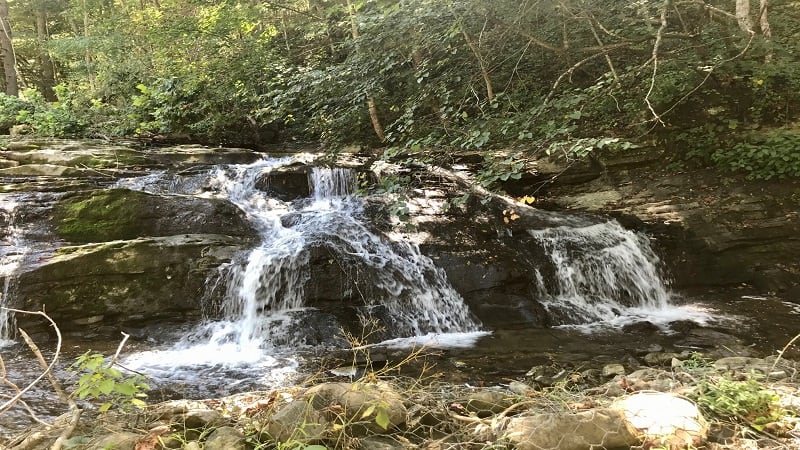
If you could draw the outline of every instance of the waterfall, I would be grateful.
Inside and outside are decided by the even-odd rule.
[[[690,312],[671,304],[671,295],[666,283],[659,272],[659,260],[646,236],[624,228],[615,220],[598,223],[579,222],[570,225],[528,231],[542,246],[551,265],[536,270],[539,300],[548,313],[552,322],[557,325],[606,324],[623,324],[641,320],[654,322],[687,319],[706,320],[705,315]]]
[[[16,224],[16,220],[18,204],[12,196],[0,196],[0,222],[4,230],[0,236],[0,347],[9,344],[14,334],[14,318],[12,313],[2,307],[7,307],[11,305],[11,295],[17,269],[21,266],[27,252],[27,248],[24,242],[22,228]]]
[[[262,168],[258,164],[242,167],[233,172],[223,170],[217,173],[215,179],[231,200],[247,212],[262,230],[262,243],[250,251],[245,259],[229,267],[223,310],[229,325],[212,333],[211,340],[220,342],[233,341],[244,347],[278,343],[302,343],[302,336],[292,336],[292,316],[307,307],[305,289],[310,277],[311,249],[323,248],[343,267],[357,268],[364,272],[361,277],[370,281],[369,295],[361,299],[367,306],[384,308],[387,329],[394,335],[411,336],[424,334],[475,331],[478,327],[459,294],[449,285],[443,272],[413,244],[401,241],[393,242],[372,232],[365,223],[363,216],[363,200],[351,195],[355,189],[355,178],[352,170],[344,168],[312,168],[308,176],[312,197],[295,209],[276,209],[268,207],[269,200],[254,187]],[[282,220],[287,218],[290,226],[284,226]]]

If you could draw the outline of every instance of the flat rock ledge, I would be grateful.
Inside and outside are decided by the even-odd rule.
[[[487,388],[441,383],[422,384],[419,380],[369,374],[356,381],[326,381],[310,386],[244,393],[218,399],[167,401],[129,412],[114,410],[93,416],[88,409],[62,448],[134,450],[177,449],[201,450],[300,449],[430,450],[465,449],[574,450],[633,448],[685,449],[792,448],[800,439],[800,383],[796,378],[797,363],[774,358],[725,358],[714,362],[692,355],[672,358],[671,367],[644,367],[630,373],[611,371],[598,383],[589,383],[587,372],[604,373],[600,368],[570,374],[551,387],[541,387],[531,378]],[[54,425],[30,430],[6,443],[9,450],[49,449],[68,425],[71,412],[57,419]],[[748,400],[759,396],[767,402],[759,406],[748,406]],[[740,408],[730,417],[724,408],[732,404]]]

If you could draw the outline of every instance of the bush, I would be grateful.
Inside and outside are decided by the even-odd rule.
[[[729,147],[719,149],[713,152],[711,159],[720,166],[730,169],[746,171],[750,179],[765,179],[790,177],[800,177],[800,133],[787,130],[780,129],[761,134],[753,134],[744,140]]]
[[[20,123],[17,118],[23,111],[32,112],[34,108],[34,106],[26,100],[21,98],[0,93],[0,133],[5,134],[9,134],[10,128]]]

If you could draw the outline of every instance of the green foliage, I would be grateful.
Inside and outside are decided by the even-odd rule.
[[[18,117],[22,114],[23,116],[33,111],[34,107],[30,102],[22,98],[0,94],[0,130],[6,134],[12,126],[19,124]],[[26,114],[22,112],[26,110]]]
[[[68,369],[81,375],[75,390],[72,395],[80,399],[98,399],[105,402],[99,408],[100,412],[104,412],[113,407],[125,409],[136,408],[142,408],[147,404],[141,399],[146,397],[146,392],[150,389],[144,376],[136,374],[132,375],[124,375],[112,365],[107,363],[103,355],[88,351],[76,359],[76,360]]]
[[[715,381],[704,381],[699,384],[697,391],[693,394],[693,398],[706,413],[721,419],[743,419],[758,427],[770,422],[778,421],[786,412],[776,404],[778,399],[775,393],[756,381],[752,380],[736,381],[724,378]]]
[[[786,136],[733,140],[733,133],[788,126],[800,116],[797,22],[791,3],[770,5],[771,38],[745,35],[723,16],[709,15],[698,2],[683,2],[668,10],[656,63],[652,56],[662,9],[657,2],[531,2],[466,0],[359,1],[353,18],[342,2],[218,2],[165,0],[141,4],[89,0],[82,2],[46,2],[36,9],[31,2],[10,5],[11,21],[25,85],[39,87],[22,99],[0,98],[0,130],[17,123],[30,125],[31,132],[44,135],[165,136],[216,144],[264,146],[278,139],[289,142],[319,141],[333,149],[345,144],[385,145],[406,151],[410,162],[430,160],[430,152],[420,149],[445,148],[452,152],[508,150],[530,157],[548,153],[576,161],[606,148],[625,150],[628,136],[657,135],[662,142],[677,144],[683,155],[706,164],[748,171],[754,179],[797,175],[795,156],[784,151],[794,141]],[[480,181],[494,187],[516,171],[487,158]],[[41,61],[43,42],[57,69],[59,82],[54,103]],[[378,120],[385,130],[386,142],[377,141],[366,100],[374,101]],[[45,12],[50,35],[41,40],[29,18]],[[732,5],[717,6],[730,12]]]
[[[525,168],[525,161],[520,153],[507,156],[498,155],[493,153],[486,153],[484,156],[484,163],[477,174],[477,181],[484,187],[491,190],[499,189],[500,183],[511,180],[518,180],[521,178]]]
[[[720,148],[712,153],[711,158],[717,164],[728,169],[745,171],[749,178],[769,180],[773,178],[800,177],[800,134],[793,130],[772,130],[765,133],[752,133],[745,136],[743,141],[734,144],[728,147]]]

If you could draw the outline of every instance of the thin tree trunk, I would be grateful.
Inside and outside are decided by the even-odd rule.
[[[379,117],[378,112],[374,98],[368,91],[367,93],[367,103],[370,119],[374,130],[381,142],[384,142],[386,138],[384,130]],[[351,0],[347,0],[346,3],[350,16],[351,24],[351,33],[354,40],[358,40],[360,35],[359,32],[356,17],[356,12]]]
[[[771,29],[768,19],[768,0],[760,0],[759,17],[759,21],[761,32],[765,39],[769,40],[772,36]]]
[[[468,46],[478,61],[482,77],[484,81],[488,101],[493,101],[494,97],[493,85],[491,79],[491,78],[483,58],[480,53],[478,48],[472,41],[470,37],[462,26],[462,34]]]
[[[740,28],[744,31],[748,33],[752,33],[753,27],[753,23],[752,18],[750,12],[750,0],[736,0],[736,8],[735,15]]]
[[[41,74],[40,84],[44,98],[48,101],[57,101],[53,88],[55,84],[55,72],[52,60],[47,49],[47,42],[49,39],[47,28],[47,15],[44,9],[37,10],[36,21],[36,26],[39,49],[39,59]]]
[[[85,59],[87,74],[89,85],[91,90],[94,91],[96,87],[95,78],[93,71],[93,58],[90,50],[88,46],[85,52]],[[89,30],[89,14],[86,0],[83,0],[83,33],[85,38],[87,38],[87,43],[90,35]]]
[[[2,52],[2,58],[5,80],[5,94],[12,96],[18,96],[19,92],[19,88],[16,67],[16,58],[12,41],[12,33],[10,23],[8,19],[9,10],[7,0],[0,0],[0,26],[3,28],[0,31],[0,52]]]

